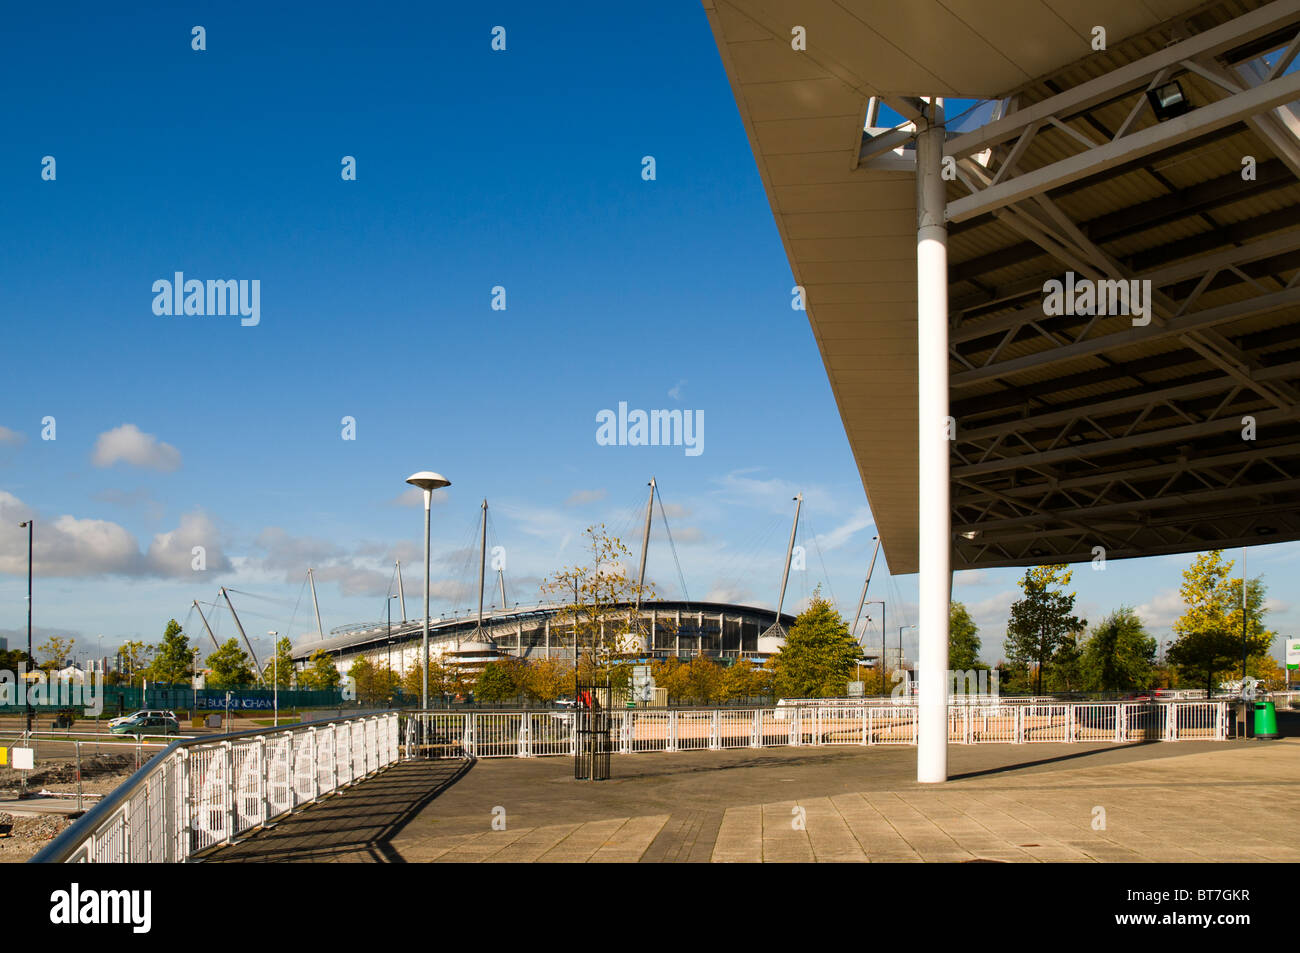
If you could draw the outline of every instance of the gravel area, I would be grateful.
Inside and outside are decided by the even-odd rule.
[[[16,810],[22,802],[0,802],[0,863],[24,862],[70,824],[72,819],[59,815],[17,816],[3,811],[11,804]],[[20,786],[21,774],[27,774],[28,792],[77,793],[76,761],[53,760],[40,763],[32,772],[21,772],[8,767],[0,767],[0,792],[16,793]],[[83,794],[108,794],[135,772],[134,757],[130,755],[107,755],[83,759],[81,789]],[[87,799],[86,808],[91,807],[96,799]]]

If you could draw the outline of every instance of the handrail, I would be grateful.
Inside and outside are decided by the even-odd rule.
[[[28,863],[61,863],[67,861],[93,832],[121,806],[141,790],[152,776],[163,769],[169,757],[181,749],[281,733],[292,733],[389,713],[387,709],[362,711],[341,717],[274,727],[266,727],[222,734],[216,734],[177,739],[153,757],[33,856]]]

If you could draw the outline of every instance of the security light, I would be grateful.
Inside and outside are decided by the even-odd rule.
[[[1158,120],[1163,121],[1186,113],[1191,107],[1178,81],[1173,81],[1146,91],[1146,95]]]

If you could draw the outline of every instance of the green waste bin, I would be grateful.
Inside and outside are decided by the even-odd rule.
[[[1270,700],[1255,702],[1254,723],[1254,734],[1256,738],[1265,739],[1274,739],[1278,738],[1277,722],[1275,704]]]

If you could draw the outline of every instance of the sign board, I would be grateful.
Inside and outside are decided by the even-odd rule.
[[[11,749],[13,768],[21,770],[30,770],[34,769],[34,748],[15,747]]]
[[[205,689],[206,681],[206,677],[204,673],[197,673],[192,678],[192,688],[196,690],[201,690]]]
[[[1295,670],[1300,669],[1300,639],[1291,638],[1286,640],[1286,668],[1289,670]]]
[[[847,688],[847,696],[853,698],[859,698],[864,696],[864,682],[860,681],[849,681]]]

